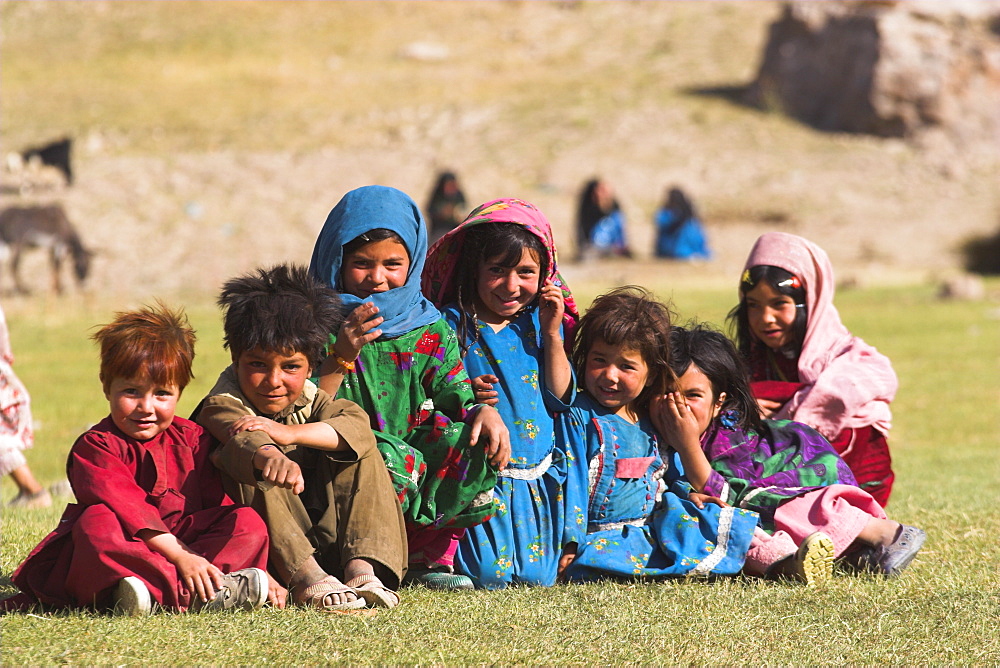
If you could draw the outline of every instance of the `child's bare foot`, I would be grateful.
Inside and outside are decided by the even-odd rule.
[[[892,544],[900,530],[902,525],[898,522],[887,519],[883,519],[872,517],[868,522],[864,528],[858,535],[856,540],[878,548],[885,548]]]
[[[378,607],[395,608],[400,602],[399,594],[385,586],[379,578],[373,574],[363,574],[348,581],[347,585],[355,589],[365,602],[367,607]]]
[[[315,607],[322,610],[334,611],[339,610],[350,610],[365,607],[365,599],[361,598],[356,590],[344,584],[334,577],[327,575],[326,577],[302,589],[293,588],[292,591],[295,602],[299,605],[307,607]]]

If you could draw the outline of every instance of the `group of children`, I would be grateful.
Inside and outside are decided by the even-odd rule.
[[[817,583],[831,578],[835,557],[847,568],[893,576],[908,565],[924,542],[923,531],[888,520],[883,509],[893,481],[885,438],[896,379],[886,359],[845,330],[832,303],[833,272],[823,250],[792,234],[765,234],[751,251],[733,314],[738,346],[707,326],[677,327],[669,308],[640,287],[619,288],[597,298],[582,317],[558,268],[551,228],[541,210],[519,199],[486,202],[428,249],[425,224],[414,200],[392,187],[368,186],[349,192],[332,210],[319,236],[309,269],[281,264],[229,280],[220,295],[226,345],[233,360],[188,421],[173,413],[190,376],[194,336],[183,315],[160,305],[122,314],[94,335],[101,347],[101,379],[112,413],[73,444],[67,468],[77,501],[11,577],[22,593],[3,602],[4,610],[45,606],[110,608],[145,615],[155,606],[180,611],[298,605],[330,610],[397,606],[404,581],[439,589],[497,588],[610,578],[747,575]]]

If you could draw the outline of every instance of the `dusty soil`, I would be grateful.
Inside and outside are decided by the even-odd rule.
[[[646,72],[671,91],[668,96],[643,97],[643,86],[627,86],[610,100],[554,100],[550,108],[513,110],[468,99],[435,105],[401,106],[391,117],[379,112],[344,125],[350,140],[303,149],[259,151],[232,146],[200,151],[139,152],[115,145],[99,126],[77,140],[74,186],[20,193],[13,175],[1,176],[2,204],[61,201],[87,244],[98,252],[88,290],[114,299],[145,300],[158,296],[205,300],[226,278],[257,265],[285,261],[308,262],[316,234],[330,209],[348,189],[371,183],[396,186],[423,204],[439,167],[457,170],[471,205],[499,196],[518,196],[538,204],[553,222],[569,280],[599,287],[623,283],[656,284],[733,284],[751,243],[762,232],[777,228],[809,237],[827,249],[841,278],[862,284],[934,280],[959,269],[958,244],[971,235],[992,233],[1000,220],[1000,146],[956,146],[941,138],[921,143],[821,133],[775,115],[761,114],[716,96],[692,93],[683,62],[668,49]],[[615,188],[625,212],[636,260],[570,265],[577,190],[592,175],[603,175]],[[691,193],[707,226],[716,259],[695,267],[651,260],[651,218],[668,185],[679,183]],[[739,9],[749,37],[729,59],[733,64],[701,86],[746,84],[754,71],[775,4],[752,2],[753,10]],[[673,3],[601,3],[586,10],[598,13],[578,39],[592,40],[595,22],[628,22],[638,31],[663,17]],[[553,3],[515,3],[505,10],[529,27],[545,20],[559,34],[575,19]],[[593,46],[605,58],[629,57],[628,44],[611,40]],[[36,255],[27,264],[31,282],[44,291],[44,259]],[[399,56],[418,80],[432,66],[416,56]],[[728,50],[723,31],[714,32],[715,45],[698,47],[708,54]],[[587,120],[551,124],[554,116]],[[466,73],[477,71],[462,55]]]

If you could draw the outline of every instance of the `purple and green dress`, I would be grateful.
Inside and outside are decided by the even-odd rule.
[[[737,419],[727,411],[714,421],[702,437],[702,448],[713,470],[705,486],[705,492],[737,507],[759,513],[761,527],[770,534],[774,532],[774,513],[783,502],[821,488],[836,484],[858,486],[850,468],[826,439],[819,432],[804,424],[787,420],[763,420],[759,431],[747,431],[736,426]]]

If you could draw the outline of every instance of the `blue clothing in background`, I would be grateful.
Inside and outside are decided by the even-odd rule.
[[[623,214],[620,209],[616,209],[599,219],[591,232],[590,240],[594,248],[601,254],[611,253],[622,254],[627,252],[624,227],[625,223]]]
[[[689,217],[682,221],[678,221],[676,212],[668,208],[662,208],[656,213],[655,222],[657,230],[656,253],[657,257],[680,259],[710,259],[711,255],[702,225],[697,217]]]

